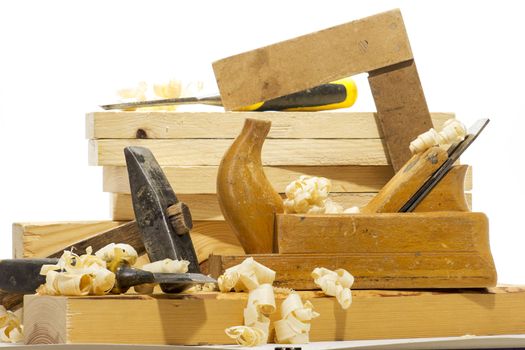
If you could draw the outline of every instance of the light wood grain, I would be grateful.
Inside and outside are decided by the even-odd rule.
[[[330,179],[332,184],[332,192],[377,192],[394,175],[390,166],[326,166],[322,167],[310,166],[282,166],[278,167],[264,167],[264,172],[277,192],[283,193],[287,185],[291,182],[298,179],[301,175],[306,175],[324,177]],[[162,168],[172,187],[177,194],[215,194],[218,166],[164,166]],[[107,166],[103,168],[104,192],[123,193],[130,193],[129,180],[126,167]],[[467,178],[467,188],[471,189],[471,180]]]
[[[136,344],[232,344],[233,340],[228,338],[223,331],[226,327],[243,324],[243,312],[247,299],[246,293],[210,293],[182,296],[160,296],[71,297],[25,296],[25,344],[103,343]],[[320,316],[312,321],[310,341],[319,341],[461,336],[466,334],[485,335],[510,334],[521,334],[525,332],[525,291],[520,287],[510,288],[496,288],[489,290],[472,290],[436,292],[420,291],[380,291],[376,290],[353,291],[353,303],[347,311],[342,310],[334,298],[323,297],[321,293],[299,292],[303,300],[310,300]],[[279,311],[284,295],[277,294],[276,300]],[[271,316],[272,321],[278,320],[278,312]]]
[[[267,138],[282,138],[286,139],[305,138],[319,139],[332,138],[378,138],[382,137],[377,121],[377,114],[369,112],[224,112],[168,112],[155,111],[151,112],[95,112],[86,114],[86,139],[126,139],[141,138],[156,139],[233,138],[238,135],[246,118],[270,120],[272,127]],[[454,113],[431,113],[434,128],[440,130],[446,120],[454,118]]]
[[[333,270],[341,268],[348,270],[355,278],[353,289],[410,289],[433,288],[482,288],[496,285],[497,276],[492,259],[486,255],[484,250],[480,252],[475,251],[417,252],[408,250],[404,252],[372,252],[307,254],[250,254],[255,260],[277,272],[275,286],[300,290],[311,290],[319,288],[311,277],[311,272],[318,267],[323,267]],[[225,269],[241,263],[247,256],[219,256],[211,255],[208,261],[208,272],[215,276],[223,273]]]
[[[177,197],[189,206],[194,220],[225,220],[220,209],[217,198],[215,194],[181,194]],[[111,200],[110,204],[111,216],[113,220],[121,221],[134,220],[134,214],[132,204],[131,195],[127,194],[116,194],[112,193],[110,196]],[[364,192],[362,193],[333,193],[329,195],[336,203],[341,204],[345,209],[353,206],[363,207],[378,193]],[[466,200],[470,207],[472,207],[472,197],[471,193],[465,193]]]
[[[315,176],[328,178],[332,185],[331,193],[344,192],[378,192],[394,174],[390,166],[326,166],[322,167],[308,166],[281,166],[279,167],[264,167],[264,172],[274,187],[279,193],[283,193],[288,184],[303,175]],[[177,194],[216,194],[216,180],[218,167],[214,166],[163,166],[163,171],[171,185]],[[129,180],[126,167],[103,166],[103,188],[104,192],[121,193],[130,193]],[[472,167],[468,166],[464,187],[466,191],[472,190]]]
[[[475,252],[490,256],[488,219],[484,213],[458,212],[433,212],[429,213],[356,214],[348,215],[339,214],[321,215],[278,214],[276,218],[276,231],[279,250],[280,254],[333,253],[396,253],[417,252],[421,253],[444,252]]]
[[[393,10],[271,45],[223,59],[212,64],[225,109],[230,110],[238,108],[310,88],[317,85],[412,59],[412,54],[400,10]]]
[[[59,222],[25,223],[14,223],[12,227],[13,258],[30,258],[37,257],[42,258],[54,253],[75,242],[90,237],[96,233],[105,231],[123,224],[123,221],[82,221],[78,222]]]
[[[407,146],[422,133],[432,128],[432,122],[414,60],[405,62],[370,72],[368,78],[376,106],[378,119],[387,146],[390,163],[396,173],[412,156]]]
[[[384,147],[381,139],[269,139],[264,145],[262,155],[264,165],[300,165],[315,166],[338,165],[388,165]],[[89,140],[89,165],[110,165],[121,166],[125,165],[123,149],[128,146],[138,146],[150,148],[160,165],[196,166],[203,165],[218,165],[227,148],[231,146],[233,140],[226,139],[104,139],[102,140]]]
[[[13,225],[13,245],[20,247],[15,251],[14,258],[42,258],[61,250],[82,240],[96,236],[107,230],[117,227],[123,223],[118,221],[95,221],[93,222],[68,222],[46,223],[18,223]],[[225,221],[204,221],[194,220],[191,235],[199,262],[206,260],[210,254],[245,254],[239,242]],[[128,231],[128,234],[134,237],[140,234],[135,231]],[[142,264],[148,261],[143,259]]]

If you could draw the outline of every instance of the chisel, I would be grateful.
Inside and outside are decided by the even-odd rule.
[[[340,80],[318,86],[313,88],[241,108],[237,111],[278,111],[282,110],[291,111],[316,111],[345,108],[352,106],[357,98],[357,88],[355,82],[349,78],[345,78]],[[220,95],[193,97],[188,97],[143,101],[103,105],[100,107],[106,110],[125,110],[148,107],[190,104],[200,104],[222,106]]]
[[[40,271],[42,266],[47,264],[56,265],[59,259],[7,259],[5,260],[0,260],[0,292],[22,294],[31,294],[35,292],[38,287],[46,282],[46,276],[40,275]],[[192,284],[216,283],[216,280],[200,273],[154,273],[132,267],[125,263],[121,263],[114,271],[116,276],[115,290],[121,293],[125,293],[132,286],[148,283],[157,283],[168,284],[181,291]]]

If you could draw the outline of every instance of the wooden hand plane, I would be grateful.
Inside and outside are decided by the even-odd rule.
[[[218,200],[225,218],[237,236],[247,254],[263,264],[277,271],[276,285],[297,289],[317,289],[309,273],[317,266],[331,269],[344,268],[354,275],[356,289],[453,288],[477,288],[495,286],[497,277],[488,239],[488,220],[485,214],[471,212],[464,195],[464,181],[467,165],[454,165],[460,155],[484,128],[489,120],[481,120],[470,130],[465,140],[446,149],[435,146],[420,154],[414,155],[358,214],[283,214],[282,200],[265,176],[262,166],[261,152],[265,137],[270,129],[271,122],[247,119],[244,128],[224,156],[219,168],[217,183]],[[212,256],[209,261],[210,273],[217,275],[227,268],[241,262],[246,256]]]

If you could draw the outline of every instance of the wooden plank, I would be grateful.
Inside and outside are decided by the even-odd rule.
[[[225,220],[220,209],[217,198],[215,194],[182,194],[178,196],[179,200],[187,204],[190,209],[194,220]],[[125,194],[111,194],[111,213],[113,220],[133,220],[134,216],[132,204],[131,195]],[[333,200],[347,208],[353,206],[364,206],[376,193],[338,193],[332,195]]]
[[[231,326],[243,324],[243,310],[247,301],[246,293],[201,293],[190,295],[71,297],[25,296],[25,344],[103,343],[134,344],[175,344],[192,345],[215,344],[232,344],[233,340],[225,336],[224,329]],[[342,310],[334,298],[325,297],[319,292],[299,292],[303,300],[310,300],[320,316],[311,321],[310,341],[321,341],[461,336],[466,334],[485,335],[521,334],[525,332],[525,290],[520,287],[501,287],[488,290],[426,291],[382,291],[376,290],[352,291],[353,303],[348,310]],[[270,316],[273,322],[279,318],[280,306],[286,295],[276,294],[278,311]]]
[[[303,175],[318,176],[330,179],[332,183],[332,192],[378,192],[394,174],[390,166],[326,166],[322,167],[308,166],[281,166],[279,167],[264,167],[265,174],[278,192],[283,193],[288,184]],[[162,168],[171,185],[177,194],[215,194],[218,166],[164,166]],[[129,180],[126,167],[117,167],[109,166],[103,168],[104,192],[123,193],[130,193]]]
[[[396,9],[275,44],[226,58],[213,63],[213,68],[225,110],[230,110],[278,97],[342,78],[376,69],[412,59],[412,54],[402,17],[400,11]]]
[[[189,206],[194,220],[225,220],[220,209],[217,198],[215,194],[181,194],[177,197]],[[134,220],[134,216],[131,198],[130,194],[116,194],[112,193],[110,205],[111,215],[112,219],[124,221],[129,220]],[[362,193],[332,193],[330,196],[336,203],[341,204],[345,209],[353,206],[363,207],[378,193],[364,192]],[[469,193],[465,193],[467,202],[472,208],[472,195]]]
[[[367,112],[251,112],[171,112],[154,111],[150,112],[95,112],[86,114],[86,139],[121,139],[146,138],[150,139],[225,138],[235,138],[241,131],[245,118],[271,120],[272,127],[267,138],[311,138],[315,139],[332,138],[378,138],[382,137],[375,113]],[[440,130],[446,120],[454,118],[454,113],[431,113],[434,128]]]
[[[283,254],[304,253],[383,253],[424,252],[428,253],[437,252],[474,252],[490,256],[488,219],[484,213],[460,212],[434,212],[432,213],[386,213],[379,215],[362,214],[346,215],[317,215],[277,214],[276,221],[276,230],[279,253]]]
[[[123,223],[118,221],[101,221],[99,222],[68,222],[46,223],[17,223],[13,225],[13,245],[18,247],[15,251],[14,258],[39,258],[47,256],[85,239],[95,237],[106,230],[117,227]],[[206,260],[211,253],[232,254],[244,254],[242,247],[225,221],[204,221],[194,220],[191,235],[199,262]],[[133,237],[138,236],[137,230],[128,231],[127,243]],[[143,264],[148,260],[143,259]],[[140,250],[144,251],[143,246]]]
[[[326,166],[322,167],[294,166],[281,166],[279,167],[264,167],[265,174],[278,192],[283,193],[287,185],[291,182],[298,179],[301,175],[308,175],[328,178],[332,184],[332,192],[378,192],[394,174],[390,166]],[[177,194],[216,194],[216,180],[218,167],[214,166],[164,166],[162,168],[172,187]],[[129,180],[126,167],[103,166],[103,188],[104,192],[121,193],[130,193]],[[469,167],[465,180],[465,191],[472,191],[472,167]]]
[[[77,222],[47,222],[33,223],[29,222],[23,223],[14,223],[12,226],[12,232],[13,258],[42,258],[50,255],[77,241],[85,239],[99,232],[102,232],[117,227],[125,222],[120,221],[81,221]]]
[[[317,267],[323,267],[334,270],[340,268],[347,269],[355,278],[353,289],[410,289],[433,288],[482,288],[496,285],[496,273],[492,259],[482,252],[472,251],[449,251],[444,252],[419,252],[415,251],[395,252],[362,252],[338,254],[334,253],[314,254],[250,254],[255,260],[277,272],[277,276],[274,285],[299,290],[312,290],[318,288],[311,277],[311,272]],[[222,274],[224,270],[242,262],[247,256],[229,256],[211,255],[208,261],[208,272],[215,276]]]
[[[411,60],[390,67],[378,69],[370,73],[368,78],[377,110],[378,119],[387,146],[390,162],[396,172],[410,159],[412,155],[407,146],[419,135],[432,127],[432,122],[427,105],[415,63]]]
[[[326,166],[339,165],[388,165],[384,147],[381,139],[270,139],[265,142],[262,153],[263,165],[286,165]],[[232,139],[104,139],[102,140],[89,140],[89,165],[108,165],[121,166],[125,165],[123,149],[128,146],[141,146],[149,148],[153,153],[160,165],[195,166],[209,165],[218,166],[225,152],[232,143]]]

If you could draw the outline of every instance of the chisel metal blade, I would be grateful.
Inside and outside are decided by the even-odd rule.
[[[200,273],[154,273],[154,283],[170,284],[187,283],[201,284],[206,283],[217,283],[217,280]]]
[[[217,106],[222,106],[221,98],[220,95],[210,95],[212,96],[192,97],[174,98],[168,99],[164,99],[144,101],[130,102],[114,104],[103,105],[99,106],[105,110],[116,110],[114,109],[122,110],[135,108],[139,108],[161,106],[177,105],[188,104],[201,104]]]

